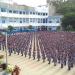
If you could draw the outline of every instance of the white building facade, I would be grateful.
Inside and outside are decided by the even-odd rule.
[[[5,28],[9,26],[10,25],[14,27],[23,27],[31,25],[37,27],[42,26],[46,26],[51,28],[55,27],[56,28],[58,26],[60,26],[60,21],[61,23],[60,18],[62,17],[58,16],[49,16],[48,13],[48,6],[44,5],[45,6],[31,7],[23,5],[19,5],[15,3],[9,2],[11,3],[1,2],[0,3],[0,28]]]

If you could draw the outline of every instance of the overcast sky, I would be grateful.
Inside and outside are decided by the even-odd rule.
[[[34,7],[40,5],[46,5],[46,0],[12,0],[15,2],[19,4],[24,4],[29,6],[33,6]]]

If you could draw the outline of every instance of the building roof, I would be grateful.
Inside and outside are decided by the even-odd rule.
[[[19,5],[16,3],[11,4],[2,2],[0,2],[0,7],[11,8],[9,9],[14,9],[19,10],[17,9],[21,10],[19,9],[23,10],[27,10],[25,9],[30,10],[30,9],[34,10],[34,7],[32,7],[25,5]]]

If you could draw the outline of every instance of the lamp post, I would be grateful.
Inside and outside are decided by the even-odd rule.
[[[6,56],[6,64],[8,67],[8,57],[7,52],[8,48],[7,41],[7,32],[5,32],[6,36],[6,50],[5,48]]]

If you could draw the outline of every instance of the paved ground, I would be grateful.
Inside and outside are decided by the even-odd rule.
[[[13,56],[8,56],[8,63],[11,63],[11,65],[18,65],[21,69],[20,75],[75,75],[75,67],[70,71],[67,70],[67,67],[65,67],[62,69],[61,70],[60,65],[57,65],[55,68],[52,63],[50,65],[46,64],[49,62],[42,63],[42,60],[38,62],[36,58],[36,60],[30,59],[29,60],[27,56],[25,59],[25,57],[20,55],[14,54],[11,55]],[[0,54],[4,54],[5,56],[5,52],[4,51],[0,51]]]

